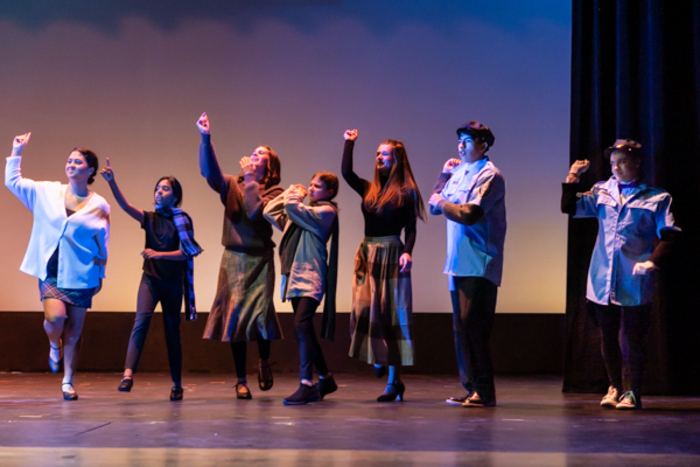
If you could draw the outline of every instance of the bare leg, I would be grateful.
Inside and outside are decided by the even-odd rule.
[[[67,315],[66,305],[59,300],[48,298],[43,300],[43,305],[45,314],[44,329],[53,348],[61,348],[61,339],[64,329],[64,325]]]
[[[68,317],[64,326],[64,374],[63,383],[72,383],[77,367],[81,344],[82,344],[82,332],[87,309],[82,307],[77,307],[70,305],[66,305]]]

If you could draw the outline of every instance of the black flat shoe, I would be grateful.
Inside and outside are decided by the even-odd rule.
[[[273,376],[271,368],[274,363],[270,363],[266,365],[259,364],[259,368],[258,377],[259,387],[262,391],[266,391],[271,389],[274,383]]]
[[[374,366],[374,373],[376,377],[377,378],[381,378],[385,376],[386,372],[386,366],[383,365],[378,367],[376,366]]]
[[[335,392],[338,388],[338,387],[332,375],[329,376],[329,377],[318,380],[320,381],[316,384],[321,400],[328,394]]]
[[[181,401],[183,398],[183,391],[182,387],[179,387],[173,386],[170,393],[170,400],[173,401]]]
[[[249,400],[252,399],[252,395],[246,383],[240,382],[235,385],[237,399]]]
[[[395,383],[390,383],[387,385],[387,389],[391,388],[389,392],[385,392],[377,398],[377,402],[391,402],[397,399],[403,402],[404,398],[405,385],[401,382],[397,382]]]
[[[284,399],[283,402],[284,405],[304,405],[311,402],[316,402],[322,399],[316,386],[308,386],[302,383],[294,394]]]
[[[126,377],[121,380],[119,387],[118,385],[118,391],[123,392],[130,392],[133,386],[133,378]]]
[[[63,383],[62,386],[63,399],[69,401],[76,400],[78,399],[78,395],[73,386],[71,383]]]

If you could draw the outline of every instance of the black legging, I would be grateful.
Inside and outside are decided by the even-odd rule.
[[[646,335],[650,327],[651,306],[649,304],[637,306],[621,306],[611,305],[607,306],[594,304],[596,316],[600,331],[602,354],[611,385],[624,391],[634,391],[636,397],[639,398],[642,384],[644,356],[644,346]]]
[[[313,317],[320,302],[310,297],[296,297],[291,299],[292,304],[295,316],[294,322],[295,334],[299,347],[300,363],[300,378],[312,381],[313,375],[313,366],[315,366],[319,374],[324,376],[328,374],[328,369],[319,343],[317,339],[313,323]]]
[[[246,377],[247,345],[247,341],[239,342],[230,341],[231,349],[234,360],[237,378],[241,379]],[[257,341],[260,359],[264,360],[268,360],[270,356],[271,341],[263,339],[261,336],[258,336]]]
[[[128,347],[125,368],[130,369],[135,373],[142,353],[145,341],[156,306],[160,301],[162,308],[162,312],[168,357],[172,381],[177,384],[181,383],[182,360],[182,354],[180,338],[180,312],[183,298],[182,281],[168,282],[143,274],[139,287],[135,320]]]

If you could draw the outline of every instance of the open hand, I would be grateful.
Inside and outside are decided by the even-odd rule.
[[[208,117],[208,116],[205,111],[199,118],[196,124],[201,134],[204,134],[209,135],[210,133],[210,125]]]
[[[358,135],[358,130],[356,129],[349,129],[345,131],[344,135],[344,139],[347,140],[353,141],[357,139]]]
[[[255,164],[252,163],[249,156],[245,156],[240,159],[239,163],[244,174],[244,175],[253,174],[254,174],[255,170]]]
[[[100,173],[103,177],[108,183],[113,181],[114,179],[114,174],[112,169],[110,165],[110,159],[106,157],[106,167],[102,169]]]

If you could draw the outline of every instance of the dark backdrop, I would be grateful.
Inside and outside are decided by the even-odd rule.
[[[699,225],[695,199],[700,171],[700,149],[698,113],[700,90],[700,2],[689,0],[642,0],[638,1],[610,0],[573,0],[572,49],[571,162],[577,159],[591,159],[591,169],[581,180],[588,186],[611,175],[609,165],[601,152],[618,138],[630,138],[641,142],[646,155],[645,170],[651,183],[667,190],[673,197],[673,212],[685,235],[670,263],[657,275],[657,288],[653,308],[653,326],[649,336],[644,393],[675,394],[700,394],[700,318],[696,293],[700,288],[700,270],[697,266],[700,246]],[[596,221],[572,220],[569,224],[567,291],[567,334],[564,390],[576,392],[604,392],[608,384],[600,354],[596,328],[589,316],[585,296],[587,268],[596,233]]]

